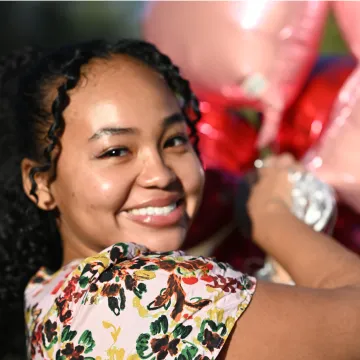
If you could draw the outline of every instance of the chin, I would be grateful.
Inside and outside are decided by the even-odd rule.
[[[171,251],[180,250],[184,243],[187,231],[184,229],[179,229],[175,231],[166,231],[166,234],[161,234],[161,229],[158,235],[154,237],[149,235],[148,239],[144,238],[142,245],[146,246],[150,251],[159,252],[166,252]]]

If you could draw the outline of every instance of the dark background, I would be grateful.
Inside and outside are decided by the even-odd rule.
[[[0,1],[0,54],[6,53],[10,50],[28,45],[41,45],[54,46],[96,38],[117,39],[123,37],[140,37],[140,13],[144,3],[136,1],[90,1],[80,2],[60,1],[21,1],[16,2]]]
[[[20,48],[27,45],[40,45],[53,46],[96,38],[117,39],[123,37],[141,38],[140,20],[144,5],[144,1],[60,1],[11,1],[0,1],[0,55],[8,52],[13,49]],[[332,53],[343,53],[347,51],[332,16],[330,16],[328,21],[321,48],[321,52]]]

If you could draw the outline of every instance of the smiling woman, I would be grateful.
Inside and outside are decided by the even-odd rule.
[[[2,69],[1,106],[0,121],[16,125],[13,156],[2,160],[1,172],[8,175],[0,192],[1,208],[0,236],[1,242],[0,297],[2,309],[20,303],[25,290],[25,301],[28,356],[34,359],[128,359],[148,359],[205,360],[219,357],[229,359],[300,359],[306,358],[329,359],[359,358],[359,349],[356,335],[360,330],[359,302],[360,262],[356,257],[327,238],[313,232],[294,217],[288,204],[292,189],[287,176],[287,167],[299,166],[289,157],[273,159],[270,167],[261,170],[259,182],[252,194],[249,207],[254,225],[254,235],[260,245],[282,264],[301,288],[260,283],[225,264],[209,258],[188,256],[179,250],[200,205],[204,182],[204,173],[198,156],[196,124],[199,119],[198,103],[187,82],[168,58],[147,42],[123,40],[113,45],[98,41],[67,47],[41,55],[34,53],[23,62],[20,55],[5,62]]]
[[[124,238],[145,245],[153,250],[166,251],[178,248],[200,202],[203,183],[203,172],[189,140],[185,116],[171,90],[156,72],[137,60],[122,54],[89,62],[83,69],[85,76],[79,79],[79,85],[68,92],[71,102],[64,111],[65,126],[61,139],[61,154],[58,158],[55,178],[48,187],[48,176],[46,172],[38,174],[37,184],[46,190],[38,193],[37,204],[44,210],[59,210],[57,221],[63,244],[63,260],[65,264],[75,258],[84,258],[102,250]],[[34,160],[24,159],[22,163],[25,187],[30,191],[32,183],[28,175],[35,164]],[[172,207],[175,203],[175,208],[168,214],[136,214],[131,210],[153,211],[147,207]],[[57,94],[53,92],[51,102]],[[161,226],[162,231],[154,228]]]

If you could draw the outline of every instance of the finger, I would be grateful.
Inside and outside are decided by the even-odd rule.
[[[288,153],[283,153],[278,157],[277,164],[278,167],[283,168],[295,165],[297,164],[297,162],[295,158],[292,154]]]
[[[271,155],[267,156],[263,161],[264,161],[264,167],[272,167],[276,164],[278,157],[277,155]]]
[[[297,163],[297,162],[293,155],[289,153],[282,153],[284,154],[276,155],[270,155],[266,157],[267,158],[261,160],[257,160],[258,163],[262,162],[262,166],[259,167],[273,167],[280,168],[287,167],[293,164]]]
[[[272,155],[262,160],[256,160],[254,164],[258,171],[259,176],[262,177],[268,176],[271,174],[277,173],[279,170],[290,171],[294,172],[297,171],[304,172],[305,170],[302,164],[297,161],[292,154],[286,153],[279,155]]]

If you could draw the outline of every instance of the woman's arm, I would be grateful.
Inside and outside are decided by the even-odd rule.
[[[272,211],[263,220],[262,225],[267,231],[261,232],[257,238],[257,242],[264,250],[278,261],[290,275],[297,285],[315,288],[337,288],[352,285],[360,285],[360,260],[358,255],[347,249],[330,237],[322,233],[315,232],[308,226],[296,218],[282,204],[277,204],[272,207]]]
[[[240,360],[304,360],[351,360],[360,359],[360,350],[358,336],[360,329],[360,289],[353,287],[334,289],[309,289],[269,283],[259,283],[251,304],[236,325],[225,347],[220,355],[219,359]]]
[[[259,181],[253,190],[248,206],[252,218],[254,235],[257,243],[269,254],[275,258],[287,270],[298,286],[290,286],[259,282],[251,304],[236,326],[221,355],[223,359],[261,360],[270,359],[282,360],[313,359],[320,360],[339,359],[360,359],[360,351],[358,336],[360,329],[360,261],[357,255],[349,251],[329,237],[316,232],[292,215],[289,209],[291,202],[291,185],[287,179],[287,167],[299,167],[289,156],[270,160],[271,166],[261,170]]]

